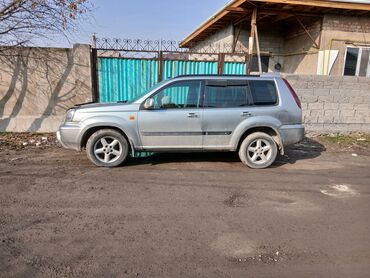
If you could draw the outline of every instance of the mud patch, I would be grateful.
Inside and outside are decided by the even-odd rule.
[[[333,186],[329,186],[328,189],[321,190],[320,192],[323,194],[331,197],[342,198],[354,197],[355,196],[360,194],[350,187],[353,187],[350,185],[335,185]]]
[[[328,170],[344,168],[345,166],[341,164],[336,162],[330,161],[324,164],[320,161],[312,159],[313,160],[299,160],[291,164],[286,164],[280,167],[282,168],[292,170],[292,169],[297,170],[306,170],[311,171]]]
[[[226,206],[231,207],[242,207],[244,205],[244,201],[246,197],[246,194],[234,193],[223,202]]]
[[[275,248],[268,246],[262,246],[258,247],[254,255],[248,257],[240,258],[234,258],[229,260],[239,263],[243,263],[251,265],[266,264],[275,264],[287,258],[286,254],[282,251],[281,247]]]
[[[268,195],[267,195],[265,200],[260,203],[260,205],[265,207],[269,207],[274,210],[282,212],[291,213],[296,213],[310,211],[315,211],[321,208],[315,204],[308,201],[298,196],[283,192],[272,192]]]
[[[296,262],[308,260],[312,262],[319,261],[321,262],[328,261],[328,256],[324,253],[320,251],[306,250],[299,250],[295,248],[290,248],[286,246],[285,247],[281,246],[261,245],[255,251],[251,256],[240,258],[228,258],[229,260],[234,262],[238,264],[247,265],[270,265],[283,264],[292,261]]]
[[[253,254],[256,248],[255,244],[243,235],[238,233],[229,233],[218,237],[215,241],[211,243],[211,248],[215,251],[221,255],[226,257],[231,260],[236,260],[240,258],[249,257]]]

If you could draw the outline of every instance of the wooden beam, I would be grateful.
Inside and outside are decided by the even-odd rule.
[[[325,0],[253,0],[253,2],[273,3],[282,4],[300,5],[304,6],[319,7],[329,8],[342,9],[363,10],[365,10],[370,11],[370,4],[355,3],[345,2],[341,2]]]
[[[241,7],[229,7],[225,9],[226,11],[240,13],[245,13],[249,11],[248,9],[245,9]]]
[[[234,39],[232,47],[232,53],[234,53],[237,45],[237,43],[239,40],[240,35],[242,28],[242,22],[240,22],[238,31],[237,35]],[[235,32],[234,35],[235,37]]]
[[[281,14],[277,16],[277,17],[267,23],[270,24],[277,23],[277,22],[290,18],[296,16],[293,14]]]
[[[298,22],[304,30],[308,36],[314,44],[317,49],[320,49],[320,47],[317,43],[316,41],[312,36],[305,26],[302,22],[298,17],[295,17]]]
[[[262,68],[260,56],[260,50],[258,34],[257,27],[257,9],[256,7],[253,11],[251,21],[251,31],[249,43],[249,50],[248,48],[249,53],[248,66],[247,70],[247,74],[251,73],[252,62],[254,46],[254,42],[256,42],[257,57],[259,69],[260,74],[262,72]]]
[[[283,11],[279,9],[260,9],[258,14],[278,15],[289,15],[293,14],[293,12]],[[304,12],[294,12],[294,14],[298,16],[315,17],[321,17],[325,14],[320,13]]]
[[[228,8],[233,7],[238,7],[245,2],[247,1],[245,0],[235,0],[230,4],[226,6],[226,7],[211,18],[205,23],[199,27],[191,34],[184,40],[180,43],[180,47],[186,47],[188,44],[190,42],[201,33],[212,25],[219,20],[230,13],[230,12],[225,10]]]

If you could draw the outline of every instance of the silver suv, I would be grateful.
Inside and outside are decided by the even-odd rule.
[[[192,75],[177,77],[160,83],[144,95],[130,101],[105,104],[88,104],[78,105],[67,111],[66,119],[57,132],[57,138],[65,148],[79,150],[86,148],[88,158],[97,166],[113,167],[122,164],[131,152],[148,152],[237,151],[242,162],[252,168],[267,168],[274,162],[279,151],[283,155],[285,146],[296,143],[303,139],[304,130],[300,100],[287,81],[279,76],[258,76]]]

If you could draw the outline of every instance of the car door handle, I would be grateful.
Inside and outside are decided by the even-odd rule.
[[[253,115],[249,112],[242,112],[241,115],[243,117],[250,117]]]
[[[188,113],[187,116],[189,118],[199,118],[199,115],[196,113]]]

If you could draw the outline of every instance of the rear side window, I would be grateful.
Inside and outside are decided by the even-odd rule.
[[[232,108],[248,106],[250,104],[248,100],[248,85],[237,85],[235,86],[206,86],[205,89],[204,108]]]
[[[259,106],[263,106],[276,105],[278,101],[278,99],[275,84],[273,81],[253,80],[250,80],[252,81],[249,81],[249,85],[252,100],[254,105]]]

